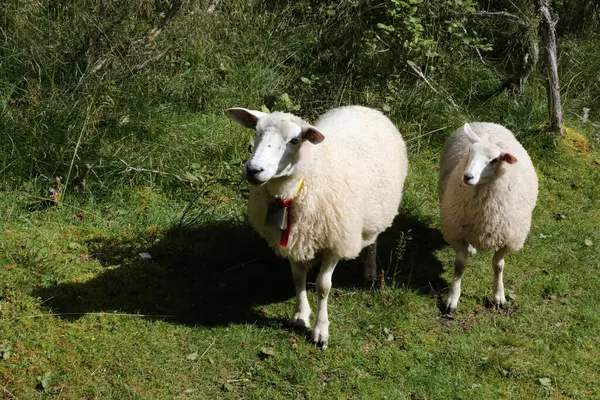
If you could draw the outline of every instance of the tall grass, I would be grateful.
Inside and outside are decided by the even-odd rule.
[[[156,185],[170,191],[188,177],[223,176],[246,157],[248,134],[231,126],[223,116],[223,108],[236,105],[250,107],[270,106],[284,92],[292,98],[286,108],[312,119],[326,109],[336,105],[358,103],[382,109],[398,123],[414,151],[433,141],[438,144],[449,130],[468,119],[497,121],[517,131],[541,125],[546,118],[543,79],[539,74],[532,77],[525,97],[516,102],[505,93],[481,103],[481,94],[493,91],[501,81],[503,67],[481,57],[470,47],[456,47],[440,21],[426,25],[425,37],[434,39],[435,56],[427,56],[419,63],[424,75],[418,76],[395,49],[373,53],[368,45],[378,18],[388,18],[384,8],[329,3],[247,0],[221,3],[214,12],[208,12],[209,2],[187,2],[167,20],[173,2],[141,0],[130,2],[77,0],[70,2],[8,0],[0,11],[3,28],[0,44],[0,180],[5,187],[20,188],[34,197],[42,194],[58,174],[71,178],[85,163],[94,163],[95,179],[90,180],[99,192],[110,192],[112,185]],[[584,106],[597,109],[599,91],[593,41],[571,39],[561,42],[562,75],[567,118],[576,118]],[[470,31],[473,21],[461,16]],[[157,36],[155,27],[165,26]]]

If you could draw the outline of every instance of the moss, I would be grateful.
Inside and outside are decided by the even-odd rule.
[[[590,150],[589,143],[588,139],[581,133],[572,128],[564,127],[564,137],[563,141],[567,146],[577,152],[585,155],[589,155]]]

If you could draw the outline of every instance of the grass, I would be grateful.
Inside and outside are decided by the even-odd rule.
[[[412,155],[404,209],[392,229],[384,235],[379,253],[380,266],[388,273],[384,285],[361,287],[360,262],[343,262],[334,276],[334,293],[331,300],[332,344],[326,352],[317,351],[304,334],[292,331],[287,322],[294,305],[293,288],[286,263],[275,257],[244,223],[244,186],[221,183],[213,185],[198,200],[194,211],[182,217],[187,205],[180,196],[140,186],[109,193],[103,199],[91,193],[67,197],[61,207],[31,212],[26,208],[31,198],[15,190],[2,193],[4,215],[0,262],[1,300],[0,341],[11,346],[11,355],[0,363],[1,390],[18,398],[336,398],[345,397],[368,398],[589,398],[598,396],[598,306],[600,221],[597,186],[600,179],[597,150],[582,154],[565,141],[554,151],[530,148],[540,176],[541,190],[527,247],[507,259],[506,285],[512,299],[508,312],[489,308],[492,275],[489,254],[474,257],[463,282],[463,294],[455,320],[441,319],[438,305],[445,295],[454,253],[441,241],[435,200],[437,152],[428,149]],[[225,141],[232,126],[224,122],[221,132]],[[140,252],[149,252],[153,260],[140,260]],[[274,356],[263,355],[263,348],[274,348]],[[40,383],[47,372],[50,376],[44,388]]]
[[[482,104],[478,96],[496,88],[500,70],[463,50],[446,55],[443,72],[425,69],[431,87],[387,59],[356,59],[360,47],[336,48],[343,32],[361,37],[363,25],[350,26],[356,10],[344,2],[327,21],[311,20],[322,13],[316,7],[303,18],[297,7],[286,2],[239,1],[208,15],[203,2],[188,2],[160,35],[142,47],[128,47],[166,14],[168,2],[107,2],[103,16],[82,0],[66,5],[40,0],[28,2],[8,1],[0,16],[7,27],[0,46],[0,345],[0,392],[3,399],[292,398],[358,398],[429,399],[452,398],[599,398],[600,214],[600,152],[596,139],[599,103],[597,43],[593,39],[565,38],[561,40],[561,69],[567,129],[564,140],[556,142],[541,129],[547,116],[542,76],[533,74],[524,97],[517,103],[505,93]],[[247,184],[241,181],[241,164],[247,157],[251,134],[226,119],[222,110],[227,106],[280,107],[312,118],[331,106],[358,103],[384,109],[399,127],[409,147],[410,169],[402,211],[391,228],[381,238],[377,257],[385,278],[372,287],[363,286],[360,260],[341,263],[334,275],[334,290],[330,300],[331,342],[326,352],[315,349],[306,334],[292,330],[288,324],[294,305],[294,290],[287,262],[276,257],[246,223]],[[454,320],[442,318],[439,308],[446,296],[454,254],[440,236],[437,195],[437,167],[442,140],[467,119],[499,122],[512,129],[530,152],[540,177],[540,195],[526,247],[506,260],[505,284],[510,301],[507,311],[489,307],[492,288],[491,254],[472,257],[463,281],[463,294]],[[48,191],[57,175],[75,177],[87,163],[95,163],[84,191],[66,186],[60,205],[48,206]],[[89,69],[104,56],[109,60],[98,75]],[[582,107],[591,108],[590,122],[581,122]],[[144,61],[166,52],[164,56],[137,70]],[[373,66],[378,72],[371,77],[363,72]],[[321,53],[314,59],[315,42]]]

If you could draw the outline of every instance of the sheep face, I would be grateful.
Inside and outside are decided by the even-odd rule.
[[[511,164],[515,163],[517,159],[509,153],[502,152],[500,148],[494,144],[488,142],[478,141],[472,144],[468,155],[467,164],[463,174],[463,181],[466,185],[471,186],[488,183],[500,176],[504,171],[501,164],[505,162]]]
[[[266,182],[271,179],[289,175],[293,172],[294,167],[302,141],[301,133],[302,131],[301,127],[296,124],[289,121],[280,121],[276,124],[269,124],[270,121],[259,121],[256,131],[255,145],[255,149],[250,159],[246,162],[245,167],[246,176],[249,182],[253,184],[260,184]]]
[[[320,143],[325,138],[317,129],[291,114],[281,113],[266,114],[261,112],[236,108],[227,110],[230,117],[242,125],[256,130],[255,149],[251,157],[245,164],[244,175],[251,184],[263,184],[274,178],[284,177],[293,174],[299,158],[300,149],[306,141],[316,144]]]

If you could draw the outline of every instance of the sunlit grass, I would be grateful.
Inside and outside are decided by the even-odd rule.
[[[574,39],[562,41],[567,139],[557,142],[541,129],[547,116],[542,76],[533,74],[524,97],[517,102],[505,93],[482,104],[476,96],[494,89],[500,73],[474,55],[448,54],[444,73],[426,72],[433,89],[420,78],[406,75],[356,77],[345,70],[312,70],[314,38],[323,34],[318,21],[299,21],[289,3],[229,2],[219,13],[207,14],[204,2],[190,3],[149,46],[126,53],[118,50],[144,34],[169,2],[107,2],[103,18],[87,10],[84,0],[62,5],[41,1],[8,1],[0,19],[11,23],[0,44],[0,393],[6,398],[162,399],[167,398],[392,398],[397,399],[600,398],[599,379],[600,164],[594,111],[587,123],[581,120],[581,107],[598,108],[596,44]],[[241,180],[241,166],[247,155],[252,134],[225,118],[224,107],[270,105],[285,92],[291,98],[286,106],[309,119],[337,104],[359,103],[385,110],[401,130],[409,148],[410,168],[402,211],[393,227],[381,238],[378,259],[386,278],[373,287],[363,287],[359,261],[341,263],[336,272],[330,306],[332,342],[326,352],[318,351],[304,333],[292,331],[287,323],[294,306],[294,291],[287,263],[274,254],[246,223],[247,184]],[[500,122],[513,130],[531,154],[540,178],[540,193],[530,235],[523,250],[506,258],[505,285],[510,302],[507,312],[489,308],[493,277],[490,254],[480,254],[470,260],[457,313],[453,320],[442,319],[438,307],[445,297],[455,254],[440,238],[437,193],[437,165],[443,139],[460,124],[473,120]],[[68,185],[59,205],[49,205],[49,191],[59,174]],[[70,182],[88,162],[95,164],[81,193]],[[111,61],[97,73],[89,73],[90,65],[106,54]],[[346,50],[332,46],[320,60],[334,59]],[[165,51],[165,56],[136,71],[135,66]]]

